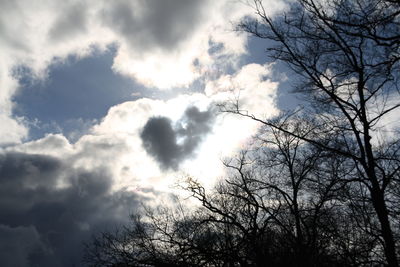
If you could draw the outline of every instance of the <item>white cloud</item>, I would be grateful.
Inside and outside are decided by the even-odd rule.
[[[238,101],[241,110],[242,110],[250,115],[253,115],[259,118],[263,118],[277,115],[277,108],[275,105],[276,92],[278,83],[270,81],[269,75],[270,77],[273,65],[248,64],[244,66],[236,73],[232,75],[224,75],[216,80],[210,81],[206,84],[205,93],[207,96],[211,97],[217,101],[225,101],[229,99],[234,102]]]
[[[192,1],[174,0],[162,1],[154,0],[144,1],[138,0],[98,1],[92,0],[84,2],[72,0],[68,1],[49,1],[45,0],[33,1],[26,0],[10,1],[2,0],[0,4],[1,8],[0,13],[0,56],[2,60],[0,67],[0,120],[15,130],[8,139],[0,139],[0,143],[21,141],[26,135],[27,131],[25,125],[12,117],[13,104],[11,98],[19,86],[12,74],[12,69],[21,64],[33,69],[33,75],[38,78],[46,78],[46,70],[50,63],[61,62],[67,55],[74,54],[83,57],[92,53],[94,45],[101,50],[112,44],[117,44],[118,49],[113,66],[114,70],[131,77],[148,86],[163,88],[186,86],[199,77],[216,74],[215,70],[237,63],[240,56],[246,53],[246,36],[232,31],[230,23],[246,15],[254,15],[254,10],[240,2],[225,1]],[[281,9],[283,5],[271,0],[270,11]],[[219,49],[210,54],[214,43],[219,43]],[[0,131],[0,137],[6,136]]]
[[[22,120],[18,118],[12,118],[11,114],[14,103],[12,103],[11,98],[17,87],[17,82],[9,76],[9,71],[5,65],[0,63],[0,126],[0,144],[17,143],[27,136],[28,131],[24,124]]]
[[[183,161],[179,172],[162,170],[154,159],[145,152],[140,135],[146,122],[152,117],[162,116],[169,118],[173,122],[177,122],[188,107],[195,106],[204,111],[211,105],[224,100],[235,97],[240,90],[240,100],[245,108],[258,115],[263,113],[267,118],[276,115],[278,111],[275,103],[277,83],[272,82],[267,78],[271,73],[271,65],[264,66],[256,64],[251,64],[245,66],[235,74],[222,76],[219,80],[208,83],[204,94],[199,93],[188,95],[181,95],[166,101],[148,99],[144,99],[122,103],[111,108],[106,116],[96,125],[91,129],[90,133],[81,137],[76,143],[72,144],[62,135],[49,135],[42,139],[7,148],[8,151],[15,151],[61,157],[75,167],[89,171],[104,168],[108,169],[114,181],[114,189],[143,187],[147,188],[156,186],[158,190],[169,192],[177,177],[181,176],[181,172],[200,178],[211,186],[218,177],[223,174],[221,159],[232,155],[246,144],[248,138],[252,136],[259,125],[251,120],[228,114],[220,114],[214,122],[212,130],[199,145],[194,154]]]

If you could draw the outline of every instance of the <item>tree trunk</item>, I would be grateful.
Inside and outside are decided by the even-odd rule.
[[[388,212],[384,199],[384,195],[380,189],[373,186],[371,194],[373,205],[378,217],[380,223],[382,234],[384,241],[385,245],[384,250],[385,254],[388,264],[388,266],[393,267],[399,267],[398,260],[396,254],[396,248],[391,227],[389,219]]]

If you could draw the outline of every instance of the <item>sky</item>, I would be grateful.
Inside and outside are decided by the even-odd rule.
[[[271,118],[286,109],[296,107],[298,100],[289,94],[291,82],[283,65],[268,60],[264,52],[266,43],[234,30],[234,24],[244,18],[255,16],[254,10],[242,1],[220,0],[89,0],[85,1],[13,0],[0,0],[0,137],[0,261],[3,266],[80,266],[82,244],[97,232],[127,223],[129,215],[139,212],[141,205],[172,205],[182,192],[175,187],[184,177],[192,176],[209,189],[225,174],[221,160],[233,156],[246,146],[260,126],[251,120],[219,112],[217,105],[238,99],[242,109],[261,118]],[[279,0],[264,0],[267,12],[272,16],[287,6]]]

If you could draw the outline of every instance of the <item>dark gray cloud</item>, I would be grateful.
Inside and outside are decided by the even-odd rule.
[[[25,51],[25,52],[29,51],[29,45],[21,34],[17,34],[14,27],[16,26],[14,20],[11,24],[9,20],[10,19],[9,15],[12,14],[12,16],[22,16],[23,13],[20,9],[19,3],[16,1],[0,0],[0,31],[1,41],[0,45],[2,46],[1,49],[5,48],[1,45],[6,43],[6,47],[8,46],[12,47],[17,50]]]
[[[206,111],[201,111],[196,107],[189,107],[185,112],[181,119],[174,125],[170,119],[165,117],[153,117],[149,119],[145,125],[141,134],[141,138],[145,149],[148,153],[156,159],[162,169],[177,169],[182,161],[194,155],[195,150],[206,134],[208,134],[212,129],[212,125],[214,120],[213,109],[210,109]]]
[[[81,2],[70,6],[68,9],[64,10],[58,18],[52,27],[49,32],[49,36],[51,40],[56,41],[62,41],[68,38],[70,38],[79,33],[84,33],[87,29],[87,7]]]
[[[183,40],[189,37],[194,31],[197,25],[203,20],[205,5],[205,0],[167,0],[125,1],[110,1],[108,6],[101,12],[101,17],[105,24],[117,31],[131,44],[137,49],[141,49],[141,51],[148,51],[153,48],[174,49]]]
[[[4,225],[0,225],[0,235],[1,239],[0,244],[0,257],[2,266],[30,266],[30,259],[41,253],[47,253],[44,245],[41,241],[39,235],[34,226],[26,226],[11,227]]]
[[[134,193],[123,191],[111,193],[110,189],[112,182],[106,170],[100,169],[90,172],[74,168],[54,157],[40,155],[8,152],[0,154],[0,261],[3,266],[81,266],[80,262],[82,250],[82,242],[88,240],[92,234],[102,229],[126,222],[130,213],[135,211],[139,198]]]
[[[177,140],[176,133],[173,128],[171,120],[165,117],[152,117],[146,124],[141,134],[141,138],[143,142],[144,147],[148,153],[155,157],[155,158],[160,164],[164,168],[172,167],[173,168],[177,167],[182,154],[181,147],[177,144]]]

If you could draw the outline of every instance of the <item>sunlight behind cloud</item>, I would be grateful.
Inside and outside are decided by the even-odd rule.
[[[162,4],[156,0],[146,1],[88,1],[84,3],[73,1],[54,2],[44,1],[28,1],[20,0],[13,2],[5,1],[0,12],[0,22],[2,26],[2,37],[0,41],[0,54],[3,60],[0,67],[1,77],[0,110],[3,123],[13,121],[14,133],[7,142],[20,142],[26,135],[28,127],[19,120],[12,117],[12,97],[18,88],[17,77],[13,77],[13,68],[22,65],[31,70],[35,79],[46,79],[48,65],[56,63],[61,64],[71,54],[83,57],[90,55],[95,51],[103,51],[110,45],[118,47],[113,67],[114,71],[133,78],[147,86],[162,89],[174,87],[186,87],[199,78],[218,76],[228,68],[237,67],[241,56],[246,53],[247,36],[233,31],[230,22],[238,20],[244,16],[255,16],[252,8],[239,2],[225,1],[191,1],[169,0]],[[283,5],[274,1],[269,11],[273,12],[282,9]],[[211,54],[211,47],[216,44],[220,47]]]
[[[79,261],[79,244],[96,231],[105,227],[126,222],[130,214],[138,211],[141,202],[154,206],[161,204],[165,206],[175,203],[172,193],[183,195],[176,187],[183,177],[190,176],[211,187],[224,172],[221,159],[235,155],[257,129],[253,122],[238,117],[219,114],[215,104],[240,96],[244,108],[267,117],[277,114],[276,101],[276,84],[270,81],[270,66],[250,64],[244,66],[248,37],[233,30],[231,23],[245,16],[254,16],[253,10],[239,1],[125,0],[108,1],[102,0],[74,1],[19,0],[15,1],[0,1],[0,25],[2,37],[0,41],[0,140],[0,169],[7,187],[3,199],[9,203],[17,203],[10,208],[20,217],[15,218],[15,226],[32,225],[33,238],[46,240],[51,232],[52,242],[41,247],[38,266],[63,266],[66,261],[71,265]],[[132,98],[127,97],[106,106],[107,115],[90,120],[89,126],[80,132],[74,140],[67,138],[61,127],[44,129],[45,136],[37,140],[28,135],[30,127],[40,127],[40,115],[27,118],[16,116],[19,105],[15,96],[33,88],[30,83],[43,83],[46,90],[56,90],[62,101],[69,94],[74,94],[73,99],[79,99],[81,94],[90,100],[79,102],[82,111],[94,108],[89,101],[101,101],[76,85],[77,75],[85,76],[87,82],[90,77],[85,71],[78,71],[55,75],[52,69],[64,65],[74,68],[71,58],[77,61],[86,57],[107,54],[112,57],[112,72],[132,79]],[[62,107],[45,90],[41,96],[50,98],[46,101],[61,113],[73,109],[78,102],[70,101]],[[0,221],[1,228],[16,236],[20,231],[8,222]],[[25,265],[29,266],[31,256],[39,252],[29,247],[22,256]],[[36,105],[46,114],[53,113],[44,106]],[[28,97],[24,100],[28,105],[38,104]],[[117,94],[112,85],[104,85],[113,93]],[[83,120],[77,118],[71,122],[76,125]],[[43,225],[41,221],[52,221],[51,225]],[[66,87],[51,87],[66,82]],[[84,85],[96,87],[96,83],[89,82]],[[60,79],[55,83],[45,83],[53,79]]]

